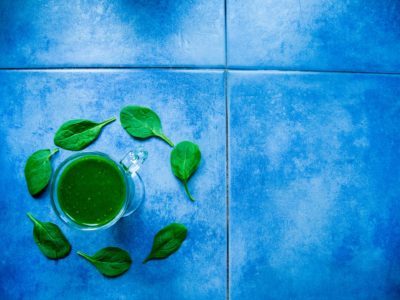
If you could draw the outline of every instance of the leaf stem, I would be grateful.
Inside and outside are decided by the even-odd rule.
[[[91,257],[84,253],[80,251],[77,251],[77,254],[81,256],[90,261],[92,261]]]
[[[59,148],[56,148],[52,151],[51,152],[48,157],[50,158],[52,156],[59,151]]]
[[[29,211],[27,214],[27,215],[30,220],[35,224],[39,223],[38,222]]]
[[[111,117],[113,118],[108,119],[101,123],[102,125],[103,126],[104,126],[116,120],[116,117]]]
[[[184,187],[187,194],[190,200],[194,202],[195,200],[192,196],[188,188],[187,183],[188,182],[183,182]]]
[[[157,135],[172,147],[174,147],[174,146],[173,142],[166,137],[162,132],[161,134]]]

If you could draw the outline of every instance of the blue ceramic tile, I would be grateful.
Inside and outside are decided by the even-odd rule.
[[[226,287],[226,207],[225,176],[225,104],[223,72],[145,71],[82,71],[73,72],[61,71],[38,72],[10,71],[0,71],[0,111],[2,118],[1,137],[1,206],[0,231],[2,243],[0,266],[0,299],[217,299],[225,299]],[[35,150],[54,146],[52,142],[54,133],[60,124],[71,118],[87,118],[99,121],[119,114],[120,108],[128,104],[136,104],[150,106],[160,115],[165,133],[175,142],[187,139],[197,142],[200,146],[203,158],[198,171],[188,183],[197,200],[194,204],[188,200],[180,183],[171,173],[169,164],[170,146],[154,138],[141,142],[133,139],[124,132],[118,121],[106,127],[98,140],[86,149],[105,152],[118,161],[129,149],[142,147],[149,151],[149,157],[140,173],[145,183],[147,196],[144,204],[137,213],[121,220],[114,226],[104,231],[82,232],[62,224],[51,209],[48,191],[38,200],[29,197],[23,175],[23,169],[27,157]],[[32,239],[32,225],[25,214],[30,211],[41,220],[48,220],[59,224],[72,244],[73,250],[67,258],[57,261],[51,261],[42,256]],[[110,245],[119,246],[130,251],[134,262],[128,273],[121,277],[113,279],[104,278],[88,263],[76,255],[77,249],[91,254],[101,248]],[[172,221],[186,224],[189,234],[181,249],[167,260],[148,262],[145,266],[140,263],[150,250],[154,234]],[[61,150],[54,158],[53,166],[57,167],[63,160],[71,155],[70,151]]]
[[[301,70],[343,70],[377,72],[400,72],[400,2],[396,0],[356,0],[352,1],[342,0],[285,0],[281,1],[269,0],[255,0],[251,1],[235,0],[228,0],[228,14],[227,19],[228,27],[228,62],[230,66],[243,67]]]
[[[231,299],[400,299],[400,160],[400,76],[347,75],[287,72],[230,72],[228,78],[228,91],[230,115],[230,265]]]
[[[120,0],[86,1],[74,0],[68,1],[52,0],[48,1],[2,0],[0,4],[0,67],[17,67],[114,66],[221,66],[225,63],[224,44],[224,0],[196,0],[190,1],[160,0]]]

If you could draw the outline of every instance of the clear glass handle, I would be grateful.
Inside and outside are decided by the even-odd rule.
[[[131,178],[130,188],[129,203],[124,215],[124,217],[129,215],[138,209],[145,197],[145,191],[143,182],[141,178],[137,172],[147,158],[148,152],[142,149],[135,151],[131,151],[126,154],[124,158],[120,162],[121,166],[122,166]]]
[[[140,149],[136,151],[131,151],[126,154],[124,158],[120,161],[120,163],[126,171],[128,171],[133,175],[139,170],[141,166],[147,158],[148,156],[148,152],[142,149]]]

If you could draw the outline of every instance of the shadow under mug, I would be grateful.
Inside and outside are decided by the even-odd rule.
[[[146,159],[148,154],[147,151],[140,150],[138,151],[131,151],[118,163],[116,162],[106,154],[99,152],[85,152],[72,155],[61,163],[56,170],[51,186],[51,200],[53,209],[59,218],[65,223],[71,227],[83,230],[95,230],[108,228],[113,225],[122,217],[128,216],[137,210],[142,203],[145,197],[145,191],[143,181],[137,172]],[[76,222],[64,212],[60,205],[58,195],[58,185],[64,170],[73,162],[85,156],[98,156],[107,160],[116,166],[123,176],[126,189],[124,202],[119,212],[113,219],[106,223],[98,225],[91,225],[81,224]]]

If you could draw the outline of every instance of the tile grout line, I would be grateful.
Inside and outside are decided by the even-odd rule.
[[[230,233],[230,212],[229,214],[230,208],[230,178],[229,169],[230,171],[229,164],[230,163],[229,156],[229,111],[228,88],[228,73],[226,70],[224,73],[224,79],[225,101],[225,123],[226,129],[225,127],[226,141],[225,139],[226,147],[226,177],[225,175],[226,184],[225,182],[226,188],[226,250],[227,254],[226,261],[227,266],[226,271],[227,269],[226,282],[227,286],[226,291],[226,299],[229,300],[230,298]]]
[[[225,139],[226,147],[226,177],[225,175],[226,184],[225,189],[226,187],[226,299],[230,300],[230,237],[229,233],[230,229],[230,221],[229,217],[230,203],[229,193],[230,186],[229,177],[230,179],[229,168],[229,113],[228,90],[228,37],[227,6],[228,8],[227,0],[224,0],[224,45],[225,59],[224,82],[225,104],[225,122],[226,130],[225,128],[226,140]]]
[[[323,73],[332,74],[349,74],[372,75],[391,75],[396,76],[400,75],[400,72],[377,72],[371,71],[341,70],[330,70],[308,69],[294,69],[286,68],[288,69],[282,68],[268,68],[246,67],[228,67],[227,70],[232,71],[254,72],[261,71],[259,72],[284,73],[318,73],[325,74]]]
[[[4,68],[0,67],[0,71],[45,71],[47,70],[52,71],[56,71],[87,70],[167,70],[165,71],[172,70],[203,70],[205,71],[210,70],[221,71],[226,69],[225,65],[221,66],[88,66],[66,67],[26,67],[18,68],[8,67]]]
[[[227,8],[228,6],[227,1],[229,0],[225,0],[224,3],[224,43],[225,61],[225,70],[229,69],[228,68],[228,30],[227,20],[228,8]]]
[[[175,66],[171,67],[165,66],[157,66],[151,67],[147,66],[135,67],[120,67],[116,66],[104,67],[47,67],[39,68],[41,67],[29,68],[0,68],[0,71],[16,71],[25,72],[33,71],[31,72],[50,71],[94,71],[98,70],[100,71],[127,70],[125,71],[134,70],[148,70],[171,71],[225,71],[254,72],[279,73],[303,73],[338,74],[349,74],[370,75],[399,76],[400,72],[379,72],[357,71],[326,70],[300,69],[275,69],[271,68],[229,67],[226,65],[227,61],[227,56],[226,59],[225,66],[221,67],[184,67]]]

